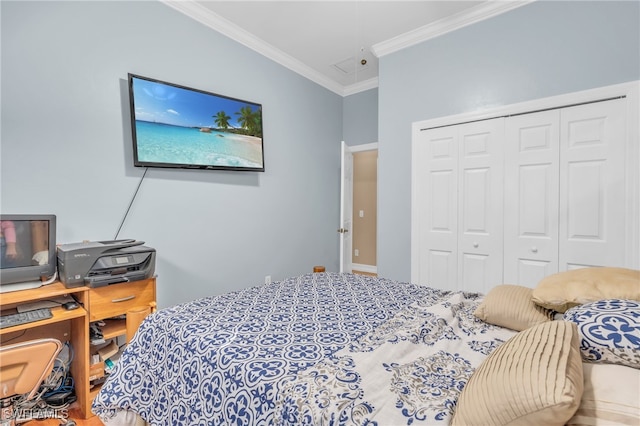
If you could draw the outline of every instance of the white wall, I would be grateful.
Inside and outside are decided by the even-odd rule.
[[[640,3],[620,1],[538,1],[492,18],[381,58],[379,84],[379,156],[378,274],[407,282],[410,278],[411,122],[450,115],[640,79]]]
[[[113,239],[145,169],[133,168],[126,77],[129,72],[263,104],[265,173],[149,169],[118,238],[142,239],[157,250],[158,297],[160,307],[262,283],[266,274],[275,280],[311,271],[313,265],[324,264],[329,271],[338,269],[338,240],[335,231],[338,222],[339,152],[342,135],[342,98],[158,2],[144,1],[92,2],[26,1],[1,1],[1,211],[5,213],[55,213],[58,218],[58,243]]]

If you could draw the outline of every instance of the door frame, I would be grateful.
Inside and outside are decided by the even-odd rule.
[[[353,153],[348,145],[342,140],[340,151],[341,158],[340,175],[340,193],[339,226],[337,231],[339,235],[339,273],[352,272],[352,230],[353,192]]]
[[[344,268],[350,273],[353,269],[353,259],[350,252],[348,258],[349,260],[348,265],[343,265],[344,254],[346,249],[343,234],[341,234],[339,241],[340,251],[339,249],[340,259],[340,272],[345,272]],[[378,150],[378,142],[350,146],[343,142],[352,154],[358,152],[371,151]],[[346,210],[353,212],[353,190],[350,199],[345,200],[342,193],[344,182],[342,181],[344,174],[341,163],[341,181],[340,208],[341,216],[346,207],[341,204],[344,202],[350,203]],[[375,268],[360,266],[356,269],[366,272],[373,273],[377,273],[377,258]],[[339,228],[343,227],[342,219],[344,218],[340,217],[341,222]],[[376,211],[378,211],[378,206],[376,201]],[[342,149],[342,143],[341,145],[341,151]]]

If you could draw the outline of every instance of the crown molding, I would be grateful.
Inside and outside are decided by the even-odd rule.
[[[512,1],[492,0],[449,17],[441,19],[432,23],[385,41],[373,45],[371,51],[378,58],[395,52],[464,27],[498,15],[533,2],[534,0],[520,0]]]
[[[329,78],[236,25],[192,0],[158,0],[162,3],[270,59],[333,92],[344,97],[363,91],[378,87],[378,77],[361,82],[345,86]],[[505,12],[530,3],[536,0],[491,0],[474,8],[435,22],[391,39],[372,46],[372,52],[375,56],[380,57],[403,49]]]
[[[344,87],[342,94],[343,96],[347,96],[364,91],[378,87],[378,76],[370,79],[357,83],[352,84]]]
[[[222,34],[285,67],[342,96],[345,88],[340,84],[309,67],[301,62],[234,24],[226,19],[193,1],[187,0],[158,0],[162,3],[209,27]]]

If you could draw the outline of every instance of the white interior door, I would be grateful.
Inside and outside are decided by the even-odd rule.
[[[504,173],[503,160],[504,118],[497,118],[459,125],[459,134],[458,162],[459,168],[458,198],[458,290],[486,292],[503,281],[503,203]]]
[[[505,209],[504,226],[505,230],[504,271],[504,283],[535,287],[541,279],[558,271],[558,216],[559,194],[559,127],[560,113],[557,109],[509,117],[506,121],[505,132]]]
[[[338,230],[339,235],[340,257],[340,272],[352,272],[352,220],[353,198],[353,154],[349,146],[342,140],[341,147],[341,172],[340,217],[340,224]]]
[[[412,232],[415,239],[412,243],[412,252],[418,255],[412,268],[412,280],[419,284],[442,288],[484,292],[502,282],[503,254],[503,133],[504,119],[498,118],[479,122],[421,130],[413,142],[413,184],[412,191],[413,203]]]
[[[559,270],[563,271],[588,266],[625,266],[626,231],[625,222],[632,219],[625,212],[626,194],[625,150],[626,104],[622,99],[595,103],[567,108],[561,110],[560,131],[560,209]]]
[[[457,220],[458,200],[457,194],[458,186],[458,129],[455,125],[420,131],[413,143],[412,162],[413,183],[412,190],[413,203],[412,220],[412,253],[418,257],[412,260],[412,281],[418,284],[440,288],[457,289],[457,262],[458,224]]]

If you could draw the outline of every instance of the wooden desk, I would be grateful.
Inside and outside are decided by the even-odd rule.
[[[88,313],[82,306],[77,309],[68,311],[61,307],[52,308],[53,318],[12,327],[0,329],[0,341],[2,345],[46,337],[54,337],[64,342],[69,341],[73,349],[73,359],[71,365],[71,373],[75,382],[75,390],[82,413],[85,417],[90,415],[90,408],[82,403],[88,399],[88,388],[82,384],[88,383],[89,335],[89,320]],[[36,289],[24,290],[0,294],[0,306],[3,311],[14,308],[19,305],[24,303],[48,299],[63,295],[72,295],[82,304],[86,305],[87,295],[90,289],[86,287],[79,287],[71,289],[66,288],[62,282],[57,282]]]
[[[111,316],[125,315],[130,309],[148,306],[151,311],[155,310],[156,296],[156,282],[155,277],[133,283],[126,283],[93,289],[85,286],[67,289],[62,282],[57,282],[40,288],[0,294],[0,308],[4,314],[21,304],[48,299],[63,295],[71,295],[81,304],[80,308],[68,311],[61,307],[51,308],[53,318],[12,327],[0,329],[0,341],[2,345],[53,336],[63,342],[69,341],[73,350],[73,359],[71,365],[71,373],[74,379],[76,397],[84,418],[92,417],[91,404],[98,389],[90,390],[90,347],[89,328],[90,320],[102,319]],[[110,332],[109,338],[127,332],[127,320]],[[111,293],[115,295],[107,311],[100,299]],[[127,293],[126,303],[119,304],[117,295]]]

